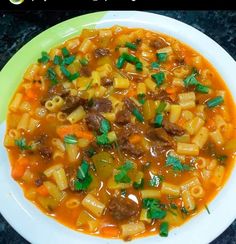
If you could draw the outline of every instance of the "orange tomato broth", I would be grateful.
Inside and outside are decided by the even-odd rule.
[[[207,180],[203,180],[202,170],[197,168],[197,160],[192,165],[195,170],[175,171],[170,167],[165,166],[166,154],[159,154],[156,159],[147,150],[142,157],[136,158],[121,151],[124,158],[133,162],[137,165],[137,170],[128,174],[133,182],[135,174],[143,169],[143,164],[150,161],[151,165],[144,170],[144,189],[161,189],[162,183],[157,186],[149,186],[150,172],[155,175],[164,175],[164,181],[179,186],[194,176],[198,178],[205,193],[203,197],[194,199],[196,208],[185,214],[179,210],[185,206],[181,196],[175,197],[164,194],[158,199],[167,206],[171,203],[177,204],[178,210],[169,208],[165,209],[167,216],[178,215],[178,222],[169,221],[169,228],[173,228],[182,224],[201,211],[216,195],[223,186],[228,178],[233,167],[235,158],[235,109],[235,105],[230,92],[219,74],[207,60],[190,47],[178,41],[172,37],[142,29],[131,29],[123,27],[114,26],[105,34],[99,30],[83,30],[81,35],[65,42],[60,47],[52,49],[49,53],[51,59],[56,55],[61,55],[61,47],[67,47],[71,55],[81,58],[86,57],[89,61],[88,65],[91,71],[104,64],[108,63],[112,67],[111,76],[122,71],[128,75],[141,76],[140,81],[135,78],[129,79],[131,88],[125,89],[116,89],[112,95],[120,101],[125,97],[137,97],[136,89],[138,82],[143,81],[147,78],[151,79],[150,74],[159,73],[160,69],[150,69],[150,63],[158,61],[155,54],[159,50],[150,46],[150,42],[155,39],[162,39],[172,48],[172,52],[167,54],[167,60],[160,63],[160,67],[165,73],[165,79],[161,88],[155,87],[156,92],[162,88],[167,90],[173,102],[178,102],[178,94],[195,90],[189,90],[183,86],[171,85],[175,77],[173,71],[180,67],[184,67],[189,71],[179,80],[183,80],[190,75],[193,66],[200,72],[196,77],[199,82],[212,87],[211,94],[203,94],[195,92],[198,101],[206,101],[217,96],[217,90],[225,91],[224,103],[211,109],[205,105],[205,125],[212,133],[216,128],[215,115],[220,115],[229,127],[221,129],[221,133],[224,140],[224,145],[218,145],[209,138],[205,144],[212,143],[216,149],[218,155],[227,155],[227,161],[223,164],[224,170],[224,175],[218,186],[211,182],[212,176]],[[27,165],[23,167],[24,173],[27,168],[30,173],[30,177],[24,177],[20,172],[15,178],[24,190],[25,196],[45,213],[66,226],[84,233],[110,238],[121,238],[128,240],[133,238],[151,235],[159,233],[160,223],[165,222],[171,217],[153,220],[150,224],[144,221],[145,231],[129,236],[123,236],[120,226],[126,223],[139,221],[140,212],[142,207],[142,199],[140,191],[131,187],[127,188],[126,197],[131,194],[135,195],[138,200],[139,211],[137,215],[121,221],[114,219],[107,209],[110,200],[113,195],[119,195],[121,191],[107,188],[107,179],[102,181],[90,167],[90,172],[94,179],[86,191],[71,191],[69,187],[65,189],[66,195],[55,207],[47,209],[40,204],[39,198],[52,198],[43,186],[38,192],[34,181],[40,177],[43,181],[49,181],[55,183],[54,177],[47,177],[42,173],[54,164],[62,163],[69,181],[67,170],[71,168],[78,169],[82,159],[81,153],[90,147],[78,148],[78,159],[73,162],[68,162],[68,156],[65,151],[61,159],[45,161],[36,150],[21,150],[11,142],[6,144],[13,171],[19,163],[19,158],[24,157],[29,159]],[[37,72],[31,72],[32,76],[26,75],[16,92],[23,94],[22,101],[28,102],[32,106],[27,110],[22,109],[11,110],[11,104],[8,111],[6,138],[10,129],[16,129],[22,114],[27,113],[33,118],[39,121],[37,128],[31,133],[26,130],[19,130],[20,137],[24,137],[29,145],[42,134],[47,134],[46,144],[55,153],[55,148],[51,143],[52,138],[60,138],[56,130],[58,126],[69,125],[69,121],[62,122],[57,119],[54,112],[47,111],[47,116],[40,117],[35,114],[36,109],[43,106],[39,101],[46,95],[51,83],[46,74],[48,68],[53,65],[51,60],[45,64],[37,63]],[[126,63],[122,69],[116,69],[117,58],[121,55],[120,50],[127,41],[132,43],[140,39],[136,52],[128,48],[128,52],[139,58],[143,63],[144,71],[129,72],[125,70]],[[106,207],[102,216],[98,218],[90,211],[80,204],[88,192],[104,203]],[[78,215],[85,210],[96,220],[95,228],[91,231],[87,224],[76,226]],[[119,159],[118,150],[101,147],[100,151],[107,151],[113,155],[115,168],[125,163]],[[109,48],[110,55],[96,59],[93,54],[95,48]],[[208,158],[208,164],[212,158],[204,150],[199,150],[199,155],[195,156],[185,156],[187,165],[191,159],[195,159],[200,156]],[[74,197],[80,201],[79,207],[71,208],[66,207],[66,201]],[[83,53],[79,48],[85,38],[91,39],[90,47]],[[132,114],[132,120],[145,131],[149,127],[147,119],[141,124]],[[176,124],[184,128],[188,121],[181,115]],[[60,83],[68,82],[66,77],[58,71],[57,78]],[[84,130],[89,131],[83,119],[75,123]],[[123,126],[117,126],[114,122],[110,122],[117,135]],[[76,63],[74,70],[71,63],[71,74],[80,70],[82,66]],[[196,116],[196,106],[187,110]],[[129,140],[141,145],[138,137]],[[216,167],[209,172],[214,172],[219,165],[218,160]],[[141,59],[141,55],[146,55],[146,57]],[[143,105],[140,104],[141,113]],[[163,113],[168,117],[168,112]],[[233,146],[228,146],[230,141]],[[75,84],[76,80],[69,84]],[[151,144],[151,140],[146,140]],[[230,149],[226,150],[227,145]],[[99,89],[92,85],[95,89]],[[168,89],[171,87],[176,89]]]

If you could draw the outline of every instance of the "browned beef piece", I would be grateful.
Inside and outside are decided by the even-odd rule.
[[[96,50],[95,48],[94,54],[95,58],[98,58],[106,56],[110,54],[110,50],[106,48],[97,48]]]
[[[91,71],[89,67],[87,66],[82,66],[80,70],[80,74],[81,76],[90,77],[91,75]]]
[[[137,158],[143,155],[143,151],[141,147],[137,145],[132,144],[129,142],[129,138],[131,135],[136,133],[140,133],[140,130],[134,125],[130,123],[129,123],[122,128],[118,135],[118,143],[121,150],[126,153],[133,157]]]
[[[157,38],[153,40],[150,42],[150,47],[151,47],[155,49],[160,49],[168,46],[168,43],[162,39],[161,38]]]
[[[181,127],[174,123],[169,122],[167,119],[163,119],[163,127],[166,131],[169,134],[175,136],[180,136],[184,134],[185,132],[185,130]]]
[[[168,142],[169,144],[173,144],[173,140],[171,136],[168,135],[166,131],[162,128],[154,128],[156,129],[151,129],[147,130],[146,134],[147,138],[153,141],[157,141]]]
[[[104,86],[111,86],[113,83],[113,78],[107,77],[102,77],[101,80],[101,85]]]
[[[41,146],[38,150],[39,153],[42,158],[48,161],[52,159],[52,155],[53,153],[51,148],[46,146]]]
[[[34,181],[34,182],[37,187],[41,186],[43,184],[43,180],[40,178],[39,178]]]
[[[133,201],[127,198],[117,197],[113,197],[110,201],[108,206],[108,210],[111,216],[116,220],[124,220],[128,219],[133,216],[137,215],[139,211],[138,205]]]
[[[157,92],[148,92],[147,97],[154,100],[159,100],[164,101],[169,103],[173,103],[172,99],[171,99],[166,91],[162,89],[161,89]]]
[[[86,105],[87,101],[86,99],[81,98],[77,96],[72,96],[70,95],[65,98],[65,102],[61,108],[61,111],[65,113],[70,113],[79,106],[82,105],[82,106]]]
[[[89,129],[93,131],[97,131],[98,132],[100,128],[101,122],[104,118],[105,119],[101,114],[97,113],[93,112],[95,113],[88,113],[88,114],[85,120],[86,120],[86,122],[88,129]]]
[[[69,91],[68,91],[64,88],[62,84],[58,84],[56,85],[55,85],[50,88],[49,89],[46,95],[47,96],[44,96],[41,100],[41,104],[44,105],[47,100],[51,99],[55,96],[57,95],[62,97],[63,98],[69,95]]]
[[[77,174],[77,170],[73,167],[67,167],[65,171],[66,171],[66,175],[69,180],[68,179],[69,185],[69,187],[71,191],[75,191],[74,184],[74,183],[76,179]]]
[[[137,105],[129,98],[124,98],[124,101],[123,99],[125,107],[131,112],[136,108],[137,110]]]
[[[115,122],[120,125],[124,125],[130,122],[131,120],[131,114],[129,110],[125,109],[121,110],[116,113],[116,118]]]
[[[92,102],[92,106],[90,107],[90,111],[97,112],[111,112],[112,108],[112,103],[109,99],[105,98],[94,98]]]

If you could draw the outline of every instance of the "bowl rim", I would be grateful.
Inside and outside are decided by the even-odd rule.
[[[234,97],[234,102],[236,95],[236,86],[233,82],[233,71],[236,66],[234,59],[220,46],[208,36],[196,29],[182,22],[169,17],[157,14],[138,11],[108,11],[104,12],[97,12],[79,16],[62,22],[46,30],[24,45],[8,62],[3,68],[0,73],[0,80],[12,79],[17,85],[21,80],[17,81],[17,77],[21,77],[27,65],[33,62],[39,53],[30,53],[32,46],[37,49],[46,47],[50,48],[75,35],[77,35],[82,28],[93,27],[100,28],[107,27],[118,24],[130,27],[140,27],[167,34],[187,44],[200,53],[204,52],[203,56],[212,64],[221,75],[226,82]],[[0,210],[3,216],[17,232],[29,241],[33,243],[55,243],[53,242],[63,243],[66,239],[72,243],[76,243],[75,238],[84,241],[81,243],[89,243],[92,239],[96,244],[103,243],[123,243],[122,241],[106,239],[85,235],[64,227],[53,219],[47,217],[30,202],[24,198],[21,189],[10,177],[10,172],[9,161],[2,145],[0,145],[0,151],[2,158],[3,164],[0,164],[0,184],[2,184],[0,191],[4,201],[0,201]],[[174,239],[176,243],[183,243],[183,237],[188,239],[195,236],[197,238],[191,243],[207,243],[211,241],[220,234],[232,223],[236,216],[236,210],[233,203],[234,198],[233,194],[233,187],[236,182],[236,171],[234,167],[226,184],[209,205],[210,209],[214,210],[212,217],[208,224],[211,228],[199,224],[198,221],[203,224],[206,217],[206,213],[202,212],[180,227],[171,230],[169,239],[162,239],[152,236],[145,239],[154,243],[157,239],[163,243],[171,243]],[[15,74],[10,74],[11,69],[15,66],[20,59],[25,54],[30,54],[25,60],[23,64],[18,67]],[[3,138],[5,130],[5,123],[0,123],[0,136],[3,145]],[[13,91],[12,86],[6,88],[8,98],[8,102]],[[47,227],[52,227],[56,231],[57,235],[50,235],[50,231]],[[42,235],[39,230],[34,229],[39,227],[45,230],[46,234]],[[55,39],[49,41],[46,39],[52,35],[57,35]],[[135,239],[133,243],[141,243],[144,239]],[[224,60],[224,63],[217,60],[218,55]],[[201,231],[197,230],[193,230],[193,226],[198,226]],[[7,106],[0,101],[0,108]],[[43,45],[39,45],[39,41],[44,41]],[[222,208],[221,204],[228,207],[225,209]],[[190,230],[190,234],[183,233]],[[0,92],[1,98],[4,94]],[[80,23],[80,28],[76,25]],[[68,235],[68,239],[63,235]],[[41,220],[44,224],[42,227]],[[18,218],[14,218],[17,214]]]

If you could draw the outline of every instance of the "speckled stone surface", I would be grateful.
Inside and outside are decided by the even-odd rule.
[[[39,33],[56,24],[64,20],[93,11],[42,11],[10,12],[0,12],[0,69],[2,69],[9,59],[25,44]],[[236,11],[149,11],[152,12],[162,14],[182,21],[192,26],[205,33],[219,44],[236,60]],[[0,213],[0,244],[24,244],[28,243],[25,239],[20,236],[4,219]],[[232,225],[214,241],[210,244],[236,244],[236,220]]]

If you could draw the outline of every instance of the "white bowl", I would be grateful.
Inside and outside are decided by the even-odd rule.
[[[108,27],[115,25],[121,25],[131,27],[140,27],[151,30],[164,33],[174,37],[187,44],[199,52],[213,64],[225,81],[234,97],[236,97],[236,86],[235,77],[236,63],[230,55],[214,41],[203,33],[188,25],[174,19],[160,15],[143,12],[127,11],[109,11],[107,12],[100,12],[74,18],[57,25],[44,32],[36,37],[17,52],[3,69],[0,74],[1,86],[5,82],[11,82],[15,88],[20,81],[24,71],[28,65],[36,60],[42,50],[47,50],[67,39],[79,34],[81,29],[91,27],[99,28]],[[57,222],[53,219],[48,217],[23,196],[23,192],[17,183],[10,177],[10,166],[6,151],[3,145],[3,141],[5,130],[5,120],[0,125],[0,136],[1,140],[0,151],[1,158],[0,171],[0,211],[5,218],[13,227],[17,231],[26,239],[32,243],[46,244],[81,243],[86,244],[92,243],[96,244],[107,243],[123,243],[123,240],[110,240],[83,234],[70,229]],[[133,240],[132,243],[137,244],[145,242],[152,243],[172,243],[179,244],[188,243],[195,244],[208,243],[214,239],[219,235],[232,223],[236,216],[236,212],[235,201],[236,172],[235,168],[226,184],[213,201],[209,204],[210,216],[205,210],[180,227],[172,230],[167,238],[162,238],[158,236],[154,236]],[[5,85],[4,93],[0,91],[1,101],[4,95],[8,101],[14,91],[13,86]],[[0,108],[5,117],[6,106],[7,102],[0,102]],[[27,62],[19,62],[22,56]],[[13,67],[15,72],[8,73]]]

